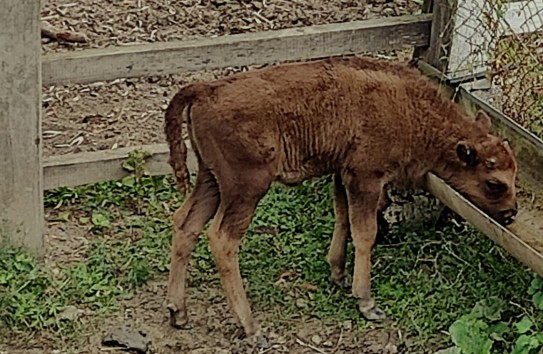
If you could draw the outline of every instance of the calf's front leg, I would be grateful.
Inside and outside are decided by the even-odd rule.
[[[355,253],[352,289],[353,296],[358,299],[359,310],[364,317],[369,320],[383,320],[386,316],[383,310],[380,309],[371,296],[371,252],[376,239],[377,229],[377,215],[383,191],[382,185],[379,180],[373,181],[360,181],[354,180],[347,184],[347,193],[349,209],[349,216],[352,236]]]
[[[345,270],[347,243],[351,234],[349,216],[349,209],[346,190],[340,175],[335,173],[334,178],[334,209],[335,219],[334,230],[328,254],[327,255],[327,261],[330,265],[331,277],[332,282],[337,285],[343,287],[351,286],[351,282],[346,279]],[[389,230],[389,225],[383,214],[385,210],[391,203],[384,190],[380,196],[377,217],[377,236],[374,244],[382,240]]]
[[[328,254],[327,255],[327,261],[330,265],[331,277],[332,282],[339,286],[347,286],[347,282],[345,279],[345,274],[346,252],[348,239],[350,236],[350,229],[348,213],[348,207],[346,191],[340,176],[337,173],[334,177],[334,207],[335,221],[333,234]]]

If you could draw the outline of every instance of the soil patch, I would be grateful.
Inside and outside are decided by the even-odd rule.
[[[111,328],[124,325],[143,333],[150,342],[147,353],[165,354],[170,353],[191,353],[195,354],[220,353],[256,353],[265,351],[255,349],[251,343],[245,339],[241,330],[233,321],[221,289],[217,287],[189,287],[189,296],[187,303],[189,307],[190,323],[187,329],[177,330],[169,326],[163,302],[165,298],[167,279],[163,277],[150,283],[140,290],[133,299],[124,302],[121,306],[121,310],[98,321],[90,316],[82,319],[88,326],[88,333],[82,335],[81,343],[72,350],[82,354],[100,354],[113,350],[102,346],[102,340]],[[378,329],[361,332],[354,329],[351,320],[340,323],[318,321],[310,318],[303,318],[291,323],[274,323],[272,318],[255,311],[255,316],[260,322],[268,336],[270,347],[266,353],[345,353],[390,354],[399,353],[397,332]],[[24,344],[24,349],[9,348],[9,354],[29,354],[47,352],[63,353],[66,348],[57,348],[58,344],[39,336]]]

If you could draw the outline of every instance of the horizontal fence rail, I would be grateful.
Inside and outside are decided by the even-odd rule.
[[[123,78],[170,74],[216,68],[265,64],[280,61],[289,61],[398,49],[411,46],[425,46],[429,44],[432,14],[420,14],[371,20],[367,20],[258,32],[192,40],[145,44],[99,49],[87,49],[73,52],[48,54],[42,57],[42,73],[44,85],[85,83]]]
[[[74,187],[83,185],[107,181],[118,180],[132,173],[124,169],[121,165],[129,158],[129,153],[135,150],[147,151],[150,155],[145,161],[145,165],[150,175],[166,175],[172,172],[171,168],[167,162],[169,155],[169,150],[166,144],[153,144],[103,151],[89,152],[85,152],[56,156],[45,158],[43,163],[44,189],[49,190],[61,187]],[[190,149],[187,158],[187,164],[190,171],[196,170],[196,161],[194,156]]]
[[[430,173],[427,177],[427,182],[428,190],[444,204],[473,225],[498,245],[506,250],[519,261],[523,263],[541,276],[543,276],[543,255],[539,253],[513,232],[507,228],[503,227],[485,214],[473,204],[438,177]]]

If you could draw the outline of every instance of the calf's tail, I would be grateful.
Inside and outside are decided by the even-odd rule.
[[[187,156],[187,150],[183,136],[182,125],[184,120],[183,111],[185,107],[190,106],[196,96],[196,93],[193,86],[189,85],[180,89],[171,100],[166,110],[165,117],[165,124],[164,129],[167,142],[169,146],[170,154],[168,162],[173,170],[180,191],[184,196],[188,193],[190,186],[190,178],[186,162]]]

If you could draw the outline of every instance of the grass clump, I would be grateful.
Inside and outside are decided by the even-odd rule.
[[[69,306],[75,306],[77,309],[91,311],[94,316],[109,312],[117,308],[118,300],[131,298],[133,290],[145,283],[155,274],[166,270],[165,256],[157,257],[157,253],[166,251],[168,241],[166,233],[158,233],[158,238],[150,237],[154,229],[149,227],[147,236],[135,242],[118,240],[107,243],[99,241],[92,242],[86,252],[83,260],[67,266],[51,267],[40,263],[21,249],[5,247],[0,248],[0,324],[14,331],[34,331],[49,330],[61,336],[69,334],[78,323],[77,316],[64,317],[63,312]]]

